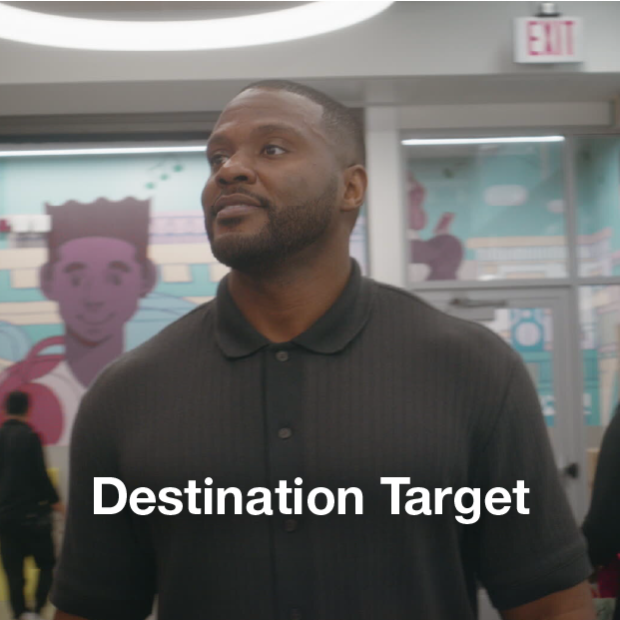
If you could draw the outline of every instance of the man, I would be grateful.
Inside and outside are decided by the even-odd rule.
[[[101,198],[92,203],[67,202],[58,206],[46,205],[52,224],[48,239],[48,260],[40,270],[40,287],[45,297],[57,303],[65,328],[65,336],[49,338],[37,343],[25,359],[9,368],[0,377],[0,398],[12,390],[19,389],[30,394],[32,401],[32,420],[47,444],[68,445],[75,416],[82,396],[100,370],[124,352],[124,326],[137,310],[139,299],[147,295],[156,284],[157,269],[147,256],[149,233],[149,202],[129,198],[115,202]],[[46,349],[64,345],[65,353],[43,353]]]
[[[26,393],[15,391],[7,396],[4,405],[7,420],[0,429],[0,546],[3,566],[8,580],[11,607],[15,618],[36,620],[40,611],[46,604],[52,581],[52,572],[55,562],[52,534],[51,509],[63,510],[56,492],[47,474],[40,439],[26,421],[29,410],[29,399]],[[40,572],[37,586],[35,614],[28,611],[24,598],[24,559],[33,555]]]
[[[72,447],[72,497],[64,548],[53,596],[60,620],[139,620],[149,614],[154,593],[158,594],[158,619],[338,620],[471,619],[476,617],[476,580],[482,581],[507,620],[592,620],[589,590],[582,582],[589,572],[585,551],[560,487],[535,391],[518,356],[486,329],[441,314],[407,293],[366,280],[348,256],[348,238],[366,191],[363,134],[351,112],[319,92],[288,82],[263,82],[248,87],[225,108],[210,138],[206,153],[212,169],[202,197],[206,226],[215,256],[232,268],[213,302],[203,305],[106,369],[86,395],[76,423]],[[380,484],[381,477],[409,477],[419,487],[514,487],[517,480],[525,481],[531,515],[484,516],[474,525],[461,525],[452,506],[433,516],[390,513],[390,489]],[[357,488],[363,492],[363,513],[319,514],[280,503],[272,511],[234,513],[224,496],[223,514],[210,514],[212,491],[237,491],[244,497],[302,485],[307,490]],[[188,506],[173,517],[151,506],[141,515],[123,505],[123,490],[152,504],[156,493],[181,493]],[[124,487],[109,485],[95,496],[93,478],[116,478]],[[115,515],[93,515],[95,499],[103,507],[119,507]]]
[[[590,559],[593,565],[599,569],[607,566],[617,559],[620,552],[620,403],[616,408],[612,419],[604,434],[599,455],[593,487],[591,505],[583,526],[583,531],[586,537]],[[614,620],[620,620],[620,595],[616,601]]]

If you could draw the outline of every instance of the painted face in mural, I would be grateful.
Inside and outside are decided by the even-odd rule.
[[[206,227],[214,255],[222,262],[242,272],[276,264],[329,236],[336,227],[339,197],[341,190],[340,165],[322,123],[323,107],[299,95],[281,91],[251,89],[236,97],[222,114],[209,141],[207,154],[212,171],[202,195]]]
[[[83,237],[66,242],[59,249],[59,259],[49,266],[49,271],[43,290],[48,297],[58,302],[61,316],[68,330],[85,344],[96,345],[118,334],[137,309],[139,298],[150,290],[150,284],[146,281],[144,268],[135,258],[135,249],[129,242],[107,237]]]

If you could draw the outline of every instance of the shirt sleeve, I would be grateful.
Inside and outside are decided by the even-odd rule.
[[[591,505],[583,527],[584,533],[588,542],[589,554],[593,565],[604,565],[613,559],[616,554],[620,553],[620,407],[618,407],[614,416],[604,435],[599,456],[593,489]]]
[[[500,487],[510,492],[512,499],[509,512],[504,515],[492,515],[482,505],[482,516],[475,528],[478,575],[497,609],[510,609],[574,586],[586,579],[591,572],[584,541],[576,524],[560,481],[536,390],[526,368],[515,352],[513,366],[501,407],[489,433],[481,446],[475,468],[476,486],[480,486],[482,500],[490,489]],[[514,489],[518,480],[523,480],[528,493],[524,495],[524,506],[530,514],[518,514]]]
[[[133,529],[130,515],[126,510],[114,515],[94,515],[94,477],[118,477],[116,432],[114,420],[118,398],[113,398],[115,386],[106,370],[83,398],[74,426],[70,452],[70,488],[64,541],[51,597],[55,606],[64,612],[91,620],[143,620],[152,612],[155,584],[153,560]],[[116,505],[118,494],[111,486],[105,486],[103,496],[103,506]]]
[[[38,435],[33,431],[30,436],[31,445],[32,461],[34,469],[34,484],[38,491],[39,500],[47,502],[52,505],[59,501],[59,497],[48,475],[45,462],[41,441]]]

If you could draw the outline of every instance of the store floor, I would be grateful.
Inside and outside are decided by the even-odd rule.
[[[13,620],[13,616],[8,601],[6,602],[0,602],[0,620]],[[48,605],[43,611],[41,615],[44,620],[52,620],[54,615],[54,609],[52,605]]]

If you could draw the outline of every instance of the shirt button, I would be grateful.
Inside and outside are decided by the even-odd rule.
[[[295,532],[298,528],[298,521],[295,519],[286,519],[284,522],[284,528],[285,532],[290,533]]]
[[[289,357],[288,351],[284,351],[282,350],[277,352],[275,356],[278,361],[283,362],[288,361]]]
[[[287,427],[283,427],[278,430],[278,437],[281,439],[285,440],[291,437],[293,433],[292,429]]]
[[[290,611],[289,616],[289,620],[302,620],[302,614],[300,609],[296,608],[292,608]]]

